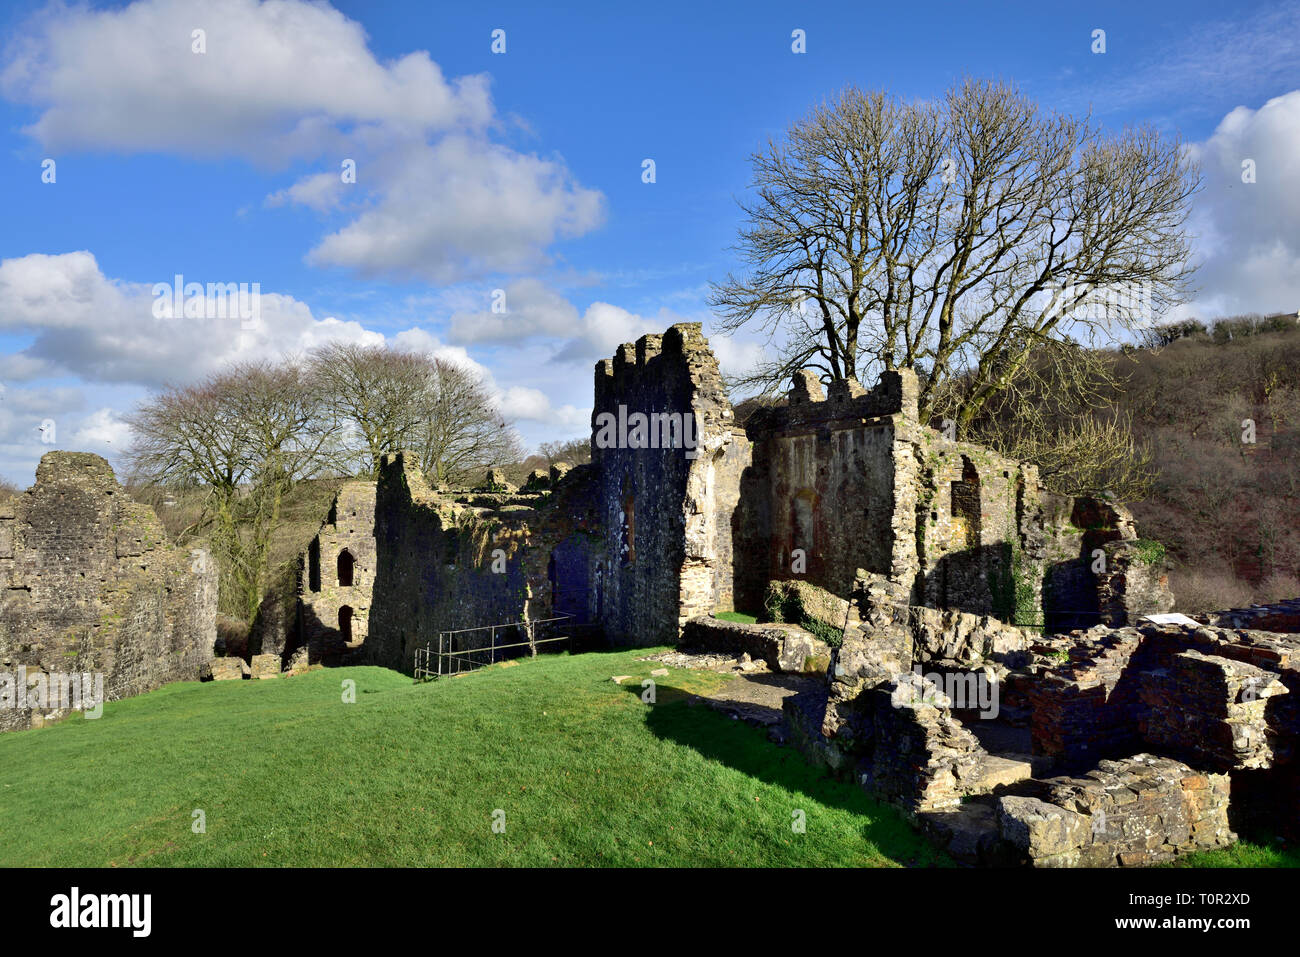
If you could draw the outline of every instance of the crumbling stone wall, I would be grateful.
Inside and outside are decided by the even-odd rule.
[[[143,693],[170,681],[198,679],[201,666],[211,657],[216,637],[217,571],[206,550],[173,548],[153,510],[130,499],[103,458],[89,453],[51,452],[42,457],[33,487],[0,507],[0,670],[13,675],[24,666],[30,679],[38,674],[101,673],[108,702]],[[0,707],[0,730],[25,728],[60,714]]]
[[[298,637],[288,654],[301,644],[308,648],[310,662],[340,663],[361,648],[367,637],[377,561],[375,542],[376,486],[371,482],[349,482],[340,487],[318,532],[299,559],[298,590]]]
[[[1228,822],[1229,782],[1226,774],[1203,774],[1180,762],[1148,754],[1139,754],[1120,761],[1103,761],[1084,777],[1049,779],[1041,797],[1007,796],[998,799],[999,829],[1004,842],[1015,849],[1023,861],[1040,867],[1104,867],[1144,865],[1168,861],[1187,853],[1229,845],[1237,840]]]
[[[858,568],[888,576],[906,577],[916,562],[906,549],[913,543],[914,518],[907,496],[913,462],[910,435],[916,419],[917,382],[910,370],[886,373],[870,392],[854,382],[843,383],[826,396],[814,374],[807,369],[795,377],[788,405],[758,410],[746,423],[746,432],[754,444],[753,462],[744,478],[745,492],[737,522],[747,542],[736,575],[739,604],[757,610],[767,581],[801,578],[839,595],[848,595]]]
[[[741,480],[742,494],[735,521],[737,549],[735,598],[738,607],[756,612],[768,581],[799,578],[846,596],[860,570],[893,581],[899,603],[995,616],[1007,622],[1041,626],[1065,615],[1079,615],[1078,624],[1122,624],[1172,606],[1165,569],[1145,564],[1130,515],[1116,504],[1090,499],[1061,499],[1042,490],[1035,467],[1003,458],[985,448],[949,438],[919,421],[917,378],[910,369],[887,371],[871,391],[852,381],[833,386],[828,396],[811,369],[795,375],[786,405],[758,410],[745,424],[754,452]],[[1107,548],[1105,575],[1096,574],[1094,548]]]
[[[1296,692],[1300,691],[1300,640],[1286,634],[1147,623],[1140,626],[1110,629],[1103,626],[1042,641],[1033,651],[1031,698],[1034,749],[1075,768],[1147,747],[1217,771],[1282,765],[1291,761],[1300,726]]]
[[[617,643],[675,643],[685,621],[732,605],[734,548],[732,517],[740,497],[740,478],[751,457],[748,441],[733,428],[734,416],[716,361],[697,322],[673,325],[664,335],[646,335],[596,365],[592,457],[606,545],[598,568],[600,600],[598,615],[608,638]],[[639,413],[654,424],[692,418],[695,448],[638,437],[626,426],[602,435],[601,422],[629,423]]]
[[[512,493],[492,487],[482,490],[434,491],[427,484],[413,456],[398,452],[384,457],[374,495],[374,561],[365,640],[358,645],[357,660],[411,672],[416,648],[436,643],[440,632],[551,618],[558,606],[578,622],[591,622],[599,590],[591,587],[603,537],[599,533],[591,467],[585,465],[554,476],[547,489]],[[486,632],[457,636],[456,651],[487,647],[493,638]],[[527,640],[522,630],[498,632],[497,644]]]
[[[982,615],[995,614],[1010,621],[1027,612],[1036,618],[1040,600],[1040,580],[1030,556],[1022,556],[1027,531],[1022,529],[1017,494],[1034,496],[1037,490],[1037,471],[975,445],[949,440],[933,429],[920,430],[915,453],[920,463],[917,475],[906,477],[917,484],[917,583],[913,590],[914,603],[936,608],[950,608]]]
[[[754,660],[764,661],[773,671],[824,675],[830,662],[830,648],[826,643],[796,624],[769,623],[751,624],[726,621],[710,616],[702,616],[688,621],[683,629],[680,648],[691,653],[718,653],[739,656],[747,653]]]

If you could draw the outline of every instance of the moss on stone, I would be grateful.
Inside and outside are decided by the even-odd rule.
[[[1139,539],[1132,543],[1138,561],[1142,564],[1151,566],[1160,565],[1165,562],[1167,554],[1165,546],[1160,542],[1152,540],[1143,540]]]

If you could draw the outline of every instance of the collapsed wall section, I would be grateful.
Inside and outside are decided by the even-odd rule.
[[[384,456],[374,494],[374,557],[365,635],[355,646],[355,660],[411,673],[417,648],[436,645],[440,633],[539,620],[566,613],[577,623],[592,623],[596,594],[591,581],[601,539],[592,502],[593,480],[591,467],[576,467],[546,491],[511,493],[465,491],[436,493],[426,482],[413,456],[401,452]],[[453,650],[461,652],[489,646],[492,633],[484,631],[457,635]],[[497,644],[523,640],[521,630],[498,632]]]
[[[148,692],[170,681],[198,679],[201,667],[211,657],[216,638],[217,569],[205,550],[173,548],[153,510],[131,500],[104,459],[91,453],[49,452],[41,458],[33,488],[0,506],[0,671],[11,676],[23,668],[28,682],[43,680],[40,675],[102,674],[106,702]],[[30,727],[62,714],[58,709],[0,708],[0,730]]]

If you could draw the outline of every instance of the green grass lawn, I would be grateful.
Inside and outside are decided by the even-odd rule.
[[[731,611],[716,612],[714,616],[721,620],[738,623],[753,624],[757,622],[757,617],[743,613]]]
[[[1257,868],[1274,867],[1293,868],[1300,867],[1300,849],[1289,843],[1284,846],[1279,843],[1271,842],[1267,844],[1243,841],[1230,847],[1191,854],[1170,865],[1175,867],[1228,868]]]
[[[688,701],[687,694],[724,679],[714,674],[674,670],[658,684],[656,705],[643,704],[641,682],[658,663],[635,661],[643,650],[550,656],[425,685],[381,668],[332,669],[264,682],[175,683],[150,694],[108,705],[100,720],[73,719],[44,729],[0,735],[0,865],[128,866],[549,865],[921,866],[946,862],[894,812],[870,800],[859,788],[816,772],[791,748],[775,748],[761,731]],[[355,704],[342,703],[343,680],[356,681]],[[206,814],[206,834],[191,830],[195,808]],[[505,833],[493,833],[493,812],[504,810]],[[803,811],[807,832],[793,831],[794,811]],[[615,685],[610,676],[627,674],[636,679]]]

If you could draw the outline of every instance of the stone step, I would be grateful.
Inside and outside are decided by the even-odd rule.
[[[990,755],[985,760],[982,774],[978,787],[980,793],[989,793],[999,787],[1007,787],[1033,777],[1034,771],[1032,758],[1028,755]]]

